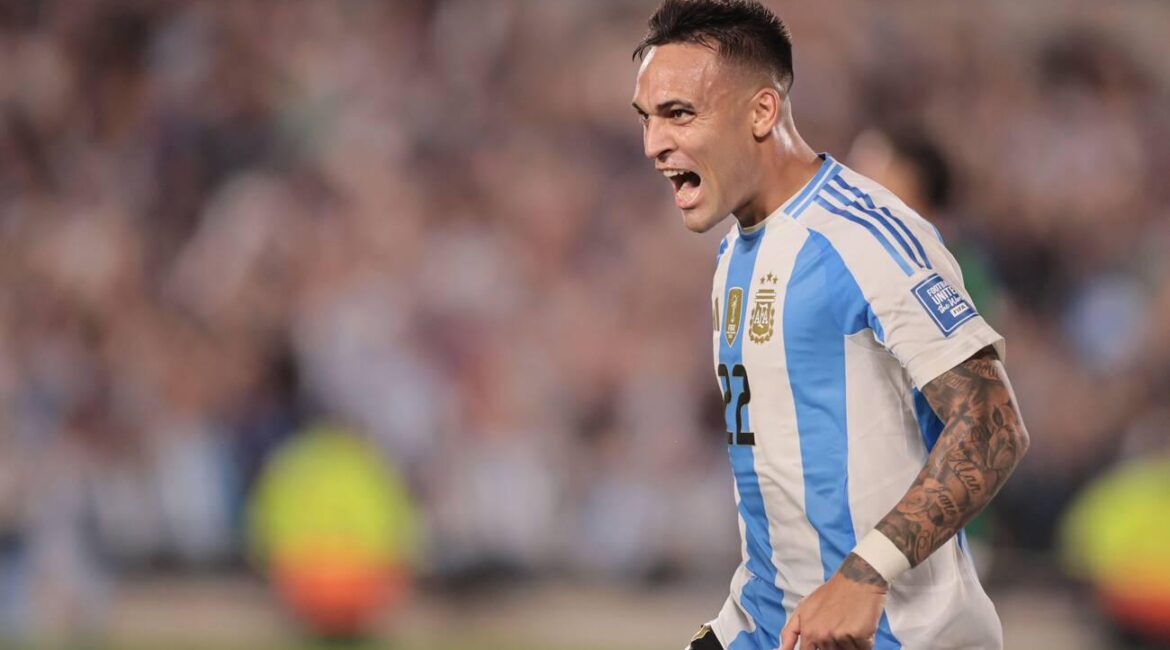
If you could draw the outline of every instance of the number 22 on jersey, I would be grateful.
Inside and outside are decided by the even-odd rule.
[[[741,364],[736,364],[729,370],[727,365],[722,363],[717,366],[717,371],[722,391],[722,396],[725,409],[734,408],[734,431],[729,429],[727,435],[729,444],[754,445],[755,441],[754,433],[750,431],[744,431],[743,422],[743,410],[750,401],[751,397],[750,385],[745,367]],[[725,421],[730,421],[730,417],[725,417]],[[734,399],[735,405],[731,406]]]

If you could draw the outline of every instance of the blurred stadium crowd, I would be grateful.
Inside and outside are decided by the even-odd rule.
[[[407,477],[427,526],[424,574],[457,586],[496,576],[565,574],[631,580],[728,572],[739,552],[708,340],[708,290],[718,233],[694,238],[681,228],[665,183],[642,157],[639,125],[628,105],[635,68],[629,57],[654,3],[556,1],[235,2],[10,0],[0,10],[0,631],[18,635],[47,626],[100,627],[105,592],[130,571],[239,570],[246,496],[269,450],[310,422],[328,418],[364,430]],[[1060,512],[1083,483],[1117,460],[1170,448],[1170,84],[1169,11],[1158,2],[925,3],[835,1],[773,3],[795,32],[797,124],[810,143],[888,184],[936,222],[963,265],[977,305],[1008,339],[1008,366],[1032,435],[1032,451],[989,517],[993,544],[1043,553],[1052,549]]]

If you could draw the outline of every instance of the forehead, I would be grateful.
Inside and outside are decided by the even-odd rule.
[[[638,72],[635,88],[635,101],[647,107],[669,99],[683,99],[693,101],[718,91],[720,83],[727,86],[729,68],[713,49],[699,44],[685,43],[672,43],[652,48],[648,52]]]

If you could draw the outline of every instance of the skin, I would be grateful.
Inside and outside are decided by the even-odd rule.
[[[698,174],[702,181],[695,201],[680,208],[685,226],[694,232],[705,232],[732,214],[744,228],[757,225],[814,177],[821,161],[796,131],[786,88],[761,71],[722,59],[714,48],[690,43],[662,45],[648,51],[638,72],[633,104],[642,122],[645,154],[660,169],[681,169]],[[916,481],[878,527],[915,566],[949,539],[992,499],[1028,447],[1028,439],[1004,368],[989,348],[930,382],[922,391],[946,426]],[[890,585],[863,560],[851,553],[828,581],[801,601],[782,632],[783,650],[794,650],[799,637],[803,648],[825,650],[871,648]]]
[[[683,223],[692,231],[703,233],[733,214],[742,226],[749,227],[765,219],[808,182],[820,166],[819,158],[796,131],[786,90],[764,73],[721,58],[715,50],[702,44],[678,43],[650,48],[637,74],[633,105],[642,122],[645,155],[660,169],[683,169],[697,173],[702,178],[698,203],[682,209]]]

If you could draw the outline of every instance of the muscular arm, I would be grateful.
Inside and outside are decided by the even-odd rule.
[[[992,348],[985,348],[966,361],[936,378],[923,388],[924,395],[945,426],[923,469],[900,502],[877,524],[877,528],[899,548],[913,567],[919,564],[955,534],[984,508],[1003,485],[1027,449],[1029,441],[1002,363]],[[850,553],[841,567],[842,576],[857,582],[884,585],[884,580],[861,558]]]

